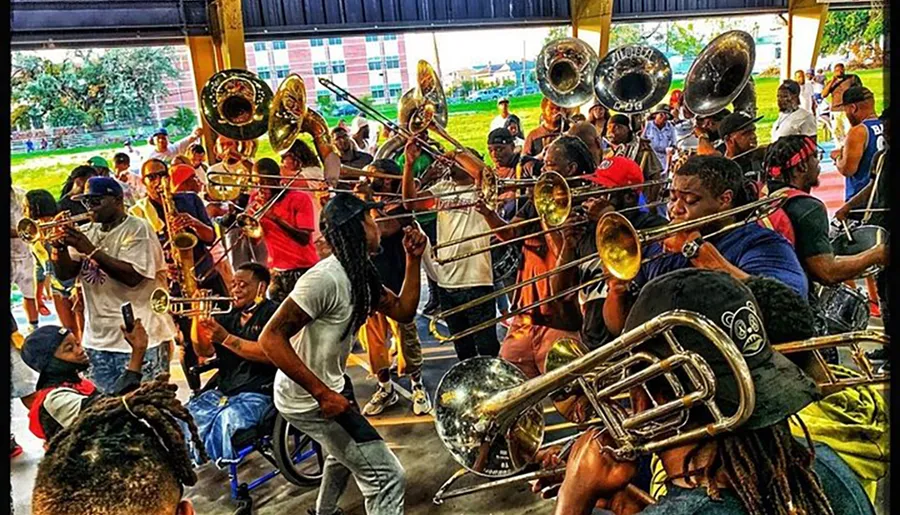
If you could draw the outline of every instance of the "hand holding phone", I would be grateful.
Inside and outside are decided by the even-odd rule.
[[[122,305],[121,309],[125,327],[127,332],[132,332],[135,326],[135,322],[133,309],[130,302]]]

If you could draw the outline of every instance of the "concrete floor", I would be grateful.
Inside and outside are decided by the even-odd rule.
[[[421,514],[549,514],[553,512],[555,502],[541,499],[530,492],[528,483],[510,485],[450,500],[437,507],[432,502],[433,495],[444,481],[460,468],[445,450],[438,438],[430,415],[417,417],[412,414],[408,394],[409,382],[401,379],[401,402],[370,420],[397,455],[407,471],[406,512],[412,515]],[[11,474],[16,514],[30,513],[30,495],[38,462],[43,454],[41,443],[27,430],[27,414],[23,406],[19,403],[13,406],[12,431],[26,452],[11,461]],[[279,476],[250,493],[254,501],[254,512],[260,515],[303,514],[315,505],[316,489],[295,487]],[[229,497],[228,474],[208,464],[198,471],[199,483],[186,491],[186,496],[192,500],[198,513],[205,515],[230,515],[236,510]],[[425,359],[424,382],[429,392],[434,392],[442,375],[457,361],[452,345],[440,345],[428,334],[426,318],[418,317],[419,333],[423,343]],[[375,382],[364,367],[365,358],[360,349],[356,349],[349,370],[360,405],[365,403],[375,389]],[[239,480],[249,482],[271,469],[271,465],[258,455],[252,455],[239,468]],[[342,499],[341,505],[347,515],[365,514],[361,495],[353,482]],[[561,427],[561,417],[547,408],[547,442],[573,434],[572,430]],[[890,481],[888,476],[880,485],[876,510],[879,515],[890,512],[885,509]],[[179,395],[186,401],[188,394],[179,366],[172,366],[173,380],[180,386]],[[455,483],[454,487],[471,485],[485,480],[468,476]]]

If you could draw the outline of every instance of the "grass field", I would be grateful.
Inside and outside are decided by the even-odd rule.
[[[11,157],[11,173],[14,184],[26,190],[39,188],[46,189],[57,195],[70,171],[94,155],[99,154],[110,160],[118,149],[116,144],[89,149],[71,149],[29,154],[16,154]],[[493,100],[475,103],[455,104],[449,106],[448,132],[465,145],[475,148],[489,159],[486,150],[487,130],[492,119],[496,114],[496,107]],[[777,117],[776,94],[779,78],[758,78],[756,82],[758,112],[765,117],[758,125],[758,133],[761,145],[768,142],[772,125]],[[540,94],[512,99],[510,107],[512,112],[520,118],[526,132],[537,126],[540,114]],[[884,74],[882,70],[857,71],[864,84],[875,93],[878,113],[884,106]],[[276,157],[265,135],[260,139],[257,157]],[[392,119],[396,116],[396,106],[386,106],[378,110]],[[679,80],[673,82],[672,89],[681,89],[684,84]],[[135,146],[144,153],[149,152],[149,146]],[[338,123],[338,118],[329,118],[328,122],[332,125]],[[349,123],[350,117],[344,117],[345,121]]]

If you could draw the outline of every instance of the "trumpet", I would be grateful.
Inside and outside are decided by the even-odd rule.
[[[65,234],[60,229],[82,222],[91,220],[93,215],[89,212],[72,216],[69,211],[64,211],[56,216],[53,220],[43,222],[27,218],[21,219],[17,224],[17,233],[24,242],[31,244],[38,242],[51,243],[55,242],[62,238]]]
[[[637,457],[736,429],[750,417],[755,406],[755,389],[749,369],[739,349],[722,329],[701,314],[685,310],[674,310],[662,314],[623,334],[614,340],[567,364],[530,380],[514,365],[498,358],[475,357],[456,364],[442,378],[436,392],[435,427],[444,446],[462,467],[480,476],[498,477],[517,473],[533,460],[544,436],[544,419],[540,407],[541,401],[576,378],[605,365],[602,373],[608,380],[590,392],[593,405],[598,406],[602,421],[616,444],[610,449],[617,459],[633,460]],[[739,401],[734,413],[725,415],[715,402],[715,376],[705,357],[682,348],[672,331],[680,327],[690,328],[706,338],[722,356],[734,375]],[[677,398],[639,413],[629,413],[611,398],[658,377],[668,382]],[[706,405],[714,421],[689,430],[683,429],[688,420],[690,408],[698,404]],[[666,343],[672,354],[662,359],[639,349],[642,343],[658,337]],[[683,384],[673,372],[682,368],[691,380],[692,390]]]
[[[156,288],[151,294],[150,303],[153,313],[195,318],[231,313],[236,299],[232,297],[212,296],[182,297],[172,297],[165,288]],[[227,309],[216,308],[216,304],[227,303]]]
[[[606,281],[611,276],[621,280],[629,281],[635,277],[643,264],[664,256],[665,251],[645,258],[642,254],[642,246],[665,239],[680,232],[701,228],[713,222],[730,218],[740,214],[749,213],[745,219],[730,223],[719,229],[706,234],[704,238],[710,238],[750,223],[754,223],[779,208],[786,198],[783,190],[769,196],[744,205],[696,219],[639,231],[635,229],[627,219],[619,213],[614,212],[603,215],[598,222],[595,234],[598,253],[581,257],[524,281],[519,282],[437,314],[430,321],[429,328],[439,342],[454,341],[477,333],[511,317],[529,312],[544,305]],[[496,318],[476,325],[453,335],[445,336],[438,329],[438,321],[494,299],[501,296],[598,258],[607,271],[594,278]]]

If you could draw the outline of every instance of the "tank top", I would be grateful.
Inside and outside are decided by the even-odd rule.
[[[867,185],[870,179],[873,158],[878,151],[884,149],[885,143],[883,132],[883,126],[881,120],[875,119],[869,119],[862,122],[867,130],[867,136],[866,145],[858,166],[857,172],[853,175],[845,179],[845,201],[849,200],[853,196]]]

